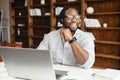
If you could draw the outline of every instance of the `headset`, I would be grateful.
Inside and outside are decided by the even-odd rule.
[[[63,24],[64,24],[65,12],[67,10],[70,8],[75,8],[73,9],[78,10],[76,8],[69,6],[65,6],[62,10],[59,16],[60,23]]]
[[[60,23],[63,24],[64,27],[66,27],[65,23],[64,22],[65,15],[65,11],[69,9],[70,8],[72,8],[76,10],[77,11],[79,11],[75,8],[70,6],[65,6],[60,13],[59,18]],[[80,25],[79,23],[77,28],[80,28],[81,23]],[[70,28],[70,30],[71,30],[71,29]],[[72,30],[72,32],[73,32],[73,31]]]

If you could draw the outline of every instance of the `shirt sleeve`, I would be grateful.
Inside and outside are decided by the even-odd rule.
[[[49,34],[44,34],[44,38],[43,39],[37,48],[37,49],[44,50],[49,50]]]
[[[82,65],[78,64],[83,68],[88,68],[92,67],[95,61],[95,49],[94,40],[88,35],[86,35],[86,39],[85,37],[83,43],[82,47],[88,52],[89,56],[87,61]]]

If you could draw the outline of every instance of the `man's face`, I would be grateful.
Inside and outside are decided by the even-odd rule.
[[[80,16],[79,16],[77,11],[73,8],[68,8],[70,9],[66,10],[65,14],[64,23],[65,27],[69,27],[71,31],[73,31],[74,32],[77,28],[79,24],[81,24]]]

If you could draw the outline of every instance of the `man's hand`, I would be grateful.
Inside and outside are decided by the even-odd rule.
[[[72,34],[69,28],[62,28],[60,32],[61,37],[63,37],[65,41],[65,42],[71,40],[72,38]]]

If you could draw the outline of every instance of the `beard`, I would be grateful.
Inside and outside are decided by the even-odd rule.
[[[74,34],[76,31],[80,26],[79,25],[81,24],[77,23],[77,25],[76,29],[71,29],[70,26],[69,26],[64,23],[63,24],[64,28],[69,28],[72,33]]]

